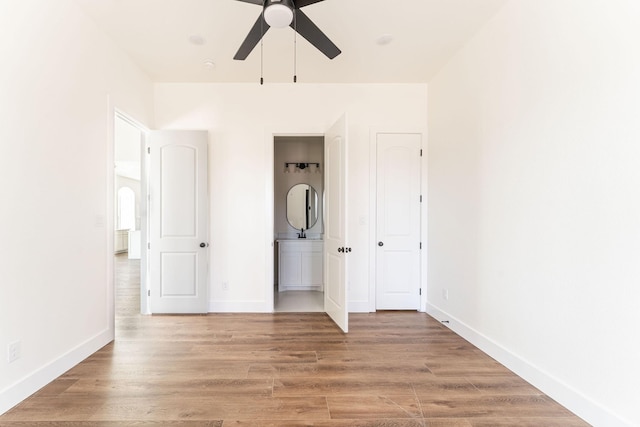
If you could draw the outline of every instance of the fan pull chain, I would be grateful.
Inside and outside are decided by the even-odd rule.
[[[263,51],[264,29],[264,11],[263,14],[261,21],[261,30],[260,51],[260,84],[262,85],[264,84],[264,80]]]
[[[293,82],[297,84],[297,15],[295,7],[294,8],[293,12],[294,14],[294,73]]]

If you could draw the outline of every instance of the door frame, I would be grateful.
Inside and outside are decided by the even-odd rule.
[[[265,129],[264,138],[265,160],[265,170],[267,176],[265,180],[265,191],[266,197],[265,204],[266,208],[265,223],[265,253],[266,274],[265,279],[265,312],[271,313],[275,313],[274,283],[275,275],[275,258],[274,254],[275,246],[274,233],[275,185],[274,177],[275,169],[274,161],[275,151],[275,137],[324,137],[326,129],[318,126],[307,126],[301,127],[294,125],[288,126],[269,127]]]
[[[426,312],[427,296],[427,266],[428,246],[427,242],[428,216],[428,199],[427,195],[428,187],[428,150],[427,133],[425,129],[404,129],[370,128],[369,146],[370,150],[370,172],[369,241],[372,248],[369,252],[369,275],[370,279],[369,294],[369,312],[376,312],[376,292],[377,288],[376,269],[376,253],[375,246],[377,234],[377,134],[420,134],[422,152],[420,178],[422,201],[420,220],[420,239],[422,243],[422,250],[420,256],[420,286],[421,292],[418,312]]]

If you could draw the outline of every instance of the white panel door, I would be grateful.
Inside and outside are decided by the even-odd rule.
[[[150,290],[149,301],[151,313],[204,313],[208,311],[207,284],[208,220],[207,181],[207,160],[208,136],[206,131],[152,131],[149,136],[150,159],[149,188],[149,282]]]
[[[420,199],[421,163],[420,158],[421,134],[381,134],[377,134],[377,201],[376,308],[383,310],[418,310],[420,302],[420,255],[421,203]]]
[[[347,207],[346,203],[347,197],[346,175],[347,163],[347,118],[343,115],[325,135],[325,228],[324,261],[325,274],[324,305],[325,311],[344,332],[348,332],[347,284],[348,256],[351,249],[347,247],[347,226],[346,221]]]

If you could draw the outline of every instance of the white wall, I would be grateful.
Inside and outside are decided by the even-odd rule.
[[[273,134],[322,134],[345,112],[349,113],[350,127],[349,171],[350,211],[349,216],[351,259],[349,299],[351,310],[365,311],[369,309],[368,267],[369,253],[369,131],[372,126],[393,130],[422,129],[426,123],[427,109],[426,85],[326,85],[286,84],[264,85],[250,84],[155,84],[156,126],[160,129],[207,129],[210,133],[211,277],[211,311],[267,311],[272,294],[273,266],[268,262],[273,253],[268,244],[273,241]],[[222,290],[222,282],[229,282],[229,290]],[[256,217],[255,212],[263,213],[264,217]]]
[[[151,124],[152,106],[152,87],[149,80],[118,50],[107,40],[70,0],[11,0],[0,2],[0,51],[2,58],[0,73],[0,180],[0,361],[0,414],[112,339],[112,318],[108,303],[113,291],[109,277],[108,235],[112,235],[113,183],[109,184],[107,168],[111,115],[108,108],[108,94],[114,107],[119,107],[144,123]],[[6,362],[7,344],[21,340],[22,357],[10,365]]]
[[[478,344],[595,426],[640,425],[640,363],[640,55],[640,3],[634,0],[512,0],[441,71],[429,85],[429,299],[431,313],[452,320],[451,327]],[[443,299],[442,290],[448,289],[449,299]]]

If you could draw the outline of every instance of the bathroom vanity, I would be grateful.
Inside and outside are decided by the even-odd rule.
[[[294,290],[307,291],[323,291],[323,241],[314,239],[284,239],[277,241],[278,245],[278,292]]]

